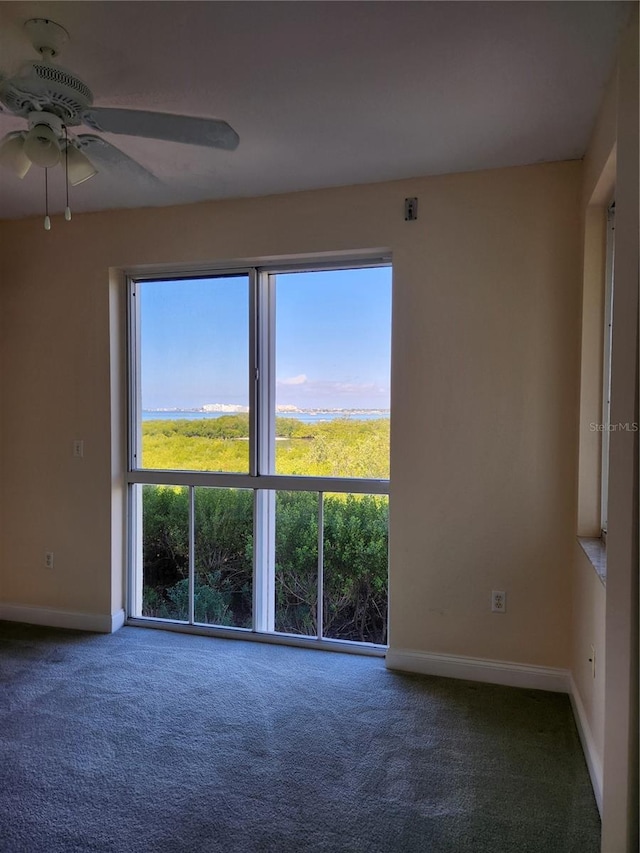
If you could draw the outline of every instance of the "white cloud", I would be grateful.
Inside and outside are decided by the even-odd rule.
[[[292,406],[298,408],[313,408],[326,406],[332,408],[389,408],[389,389],[376,382],[365,382],[347,381],[309,378],[305,373],[300,375],[277,380],[277,401],[279,406]]]
[[[383,394],[388,390],[373,383],[360,383],[346,382],[331,380],[310,380],[305,373],[299,375],[277,380],[277,386],[305,386],[305,391],[313,391],[322,393],[345,394],[374,393]]]
[[[277,382],[278,385],[282,385],[295,386],[304,384],[308,382],[308,378],[305,374],[301,374],[296,376],[283,379],[278,379]]]
[[[382,389],[373,383],[351,383],[335,381],[317,381],[314,385],[317,390],[329,393],[336,393],[344,395],[367,393],[384,393],[384,389]]]

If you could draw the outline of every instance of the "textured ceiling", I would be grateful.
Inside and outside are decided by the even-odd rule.
[[[105,134],[106,138],[159,177],[157,187],[108,169],[71,191],[74,211],[180,203],[213,198],[256,195],[582,157],[605,85],[613,67],[617,38],[630,10],[630,3],[600,2],[385,2],[0,2],[0,74],[13,75],[23,61],[37,58],[22,27],[26,19],[45,16],[65,26],[72,39],[56,61],[84,79],[93,91],[96,105],[158,110],[226,119],[241,136],[235,153]],[[22,181],[0,169],[0,217],[18,217],[43,212],[43,171],[34,167]],[[63,172],[58,168],[50,177],[52,209],[64,207]],[[27,123],[4,112],[0,114],[0,136]]]

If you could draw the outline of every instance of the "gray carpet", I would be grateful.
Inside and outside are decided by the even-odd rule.
[[[148,853],[419,853],[571,853],[598,853],[600,825],[567,696],[445,679],[408,676],[387,672],[379,659],[131,628],[109,636],[30,627],[0,622],[0,850],[4,853]]]

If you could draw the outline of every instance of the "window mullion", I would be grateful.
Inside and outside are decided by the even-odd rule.
[[[275,492],[268,490],[256,490],[254,509],[254,612],[253,625],[256,632],[273,632],[275,628]]]
[[[188,547],[188,620],[189,624],[194,624],[195,618],[195,486],[189,486]]]
[[[275,420],[275,378],[273,369],[274,339],[275,331],[274,290],[275,278],[264,272],[257,275],[255,324],[256,332],[256,417],[255,421],[256,443],[257,475],[272,475],[274,470]],[[254,536],[254,630],[272,633],[275,629],[275,491],[258,488],[255,495]]]
[[[142,616],[143,602],[143,513],[142,501],[143,485],[130,484],[128,488],[129,562],[131,569],[129,573],[127,611],[130,616],[138,617]]]
[[[257,296],[257,317],[255,325],[257,332],[255,383],[257,387],[256,402],[257,415],[256,420],[257,468],[256,473],[260,475],[272,475],[275,470],[275,277],[266,273],[260,273],[258,277]]]
[[[260,345],[261,337],[259,330],[260,277],[255,269],[249,271],[249,373],[249,475],[254,477],[258,474],[259,456],[259,415],[260,405],[259,401],[260,387]]]
[[[324,560],[324,551],[323,547],[324,541],[324,492],[318,492],[318,539],[317,598],[317,635],[318,639],[322,639],[323,635],[323,614]]]

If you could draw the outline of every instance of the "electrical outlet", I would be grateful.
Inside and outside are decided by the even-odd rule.
[[[506,592],[504,591],[493,590],[491,594],[491,608],[492,612],[502,613],[506,612]]]
[[[45,552],[45,567],[48,569],[54,569],[54,552]]]
[[[78,439],[73,441],[73,456],[75,457],[82,458],[84,453],[84,446],[83,448],[84,443],[82,439]]]

